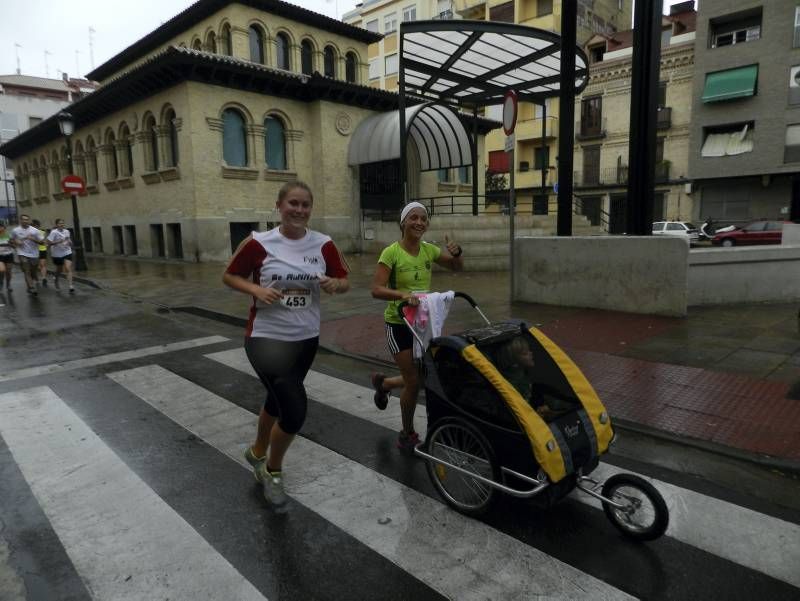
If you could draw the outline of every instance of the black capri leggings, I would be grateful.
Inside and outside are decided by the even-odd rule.
[[[269,415],[277,418],[282,430],[289,434],[296,434],[304,423],[307,411],[307,397],[303,382],[314,360],[319,341],[318,337],[297,341],[284,341],[261,337],[248,337],[245,341],[245,348],[248,359],[267,390],[264,408]]]

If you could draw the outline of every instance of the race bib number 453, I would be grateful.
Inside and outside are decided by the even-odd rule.
[[[284,296],[281,302],[287,308],[291,310],[304,310],[310,308],[312,299],[311,290],[302,288],[287,288],[282,291]]]

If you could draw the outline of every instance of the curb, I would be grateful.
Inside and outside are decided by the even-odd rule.
[[[621,418],[615,418],[613,422],[616,429],[644,435],[671,443],[680,444],[728,458],[753,464],[757,466],[800,478],[800,462],[789,460],[718,444],[700,439],[674,434]],[[246,327],[247,320],[218,311],[195,306],[165,307],[174,312],[185,313],[239,327]],[[332,354],[386,368],[394,367],[394,363],[346,351],[336,346],[320,344],[321,349]],[[86,283],[98,289],[103,289],[91,280],[85,279]]]

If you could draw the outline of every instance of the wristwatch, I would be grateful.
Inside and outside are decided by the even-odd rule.
[[[452,258],[453,257],[456,258],[460,257],[463,253],[463,250],[461,246],[459,245],[456,253],[451,253]]]

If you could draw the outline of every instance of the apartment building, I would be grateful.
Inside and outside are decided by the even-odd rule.
[[[800,54],[800,3],[796,0],[704,0],[699,5],[695,58],[696,75],[693,89],[690,155],[690,176],[694,181],[696,217],[712,216],[717,222],[739,222],[755,219],[800,219]]]
[[[630,124],[633,30],[628,30],[611,35],[596,34],[585,45],[590,62],[590,80],[581,97],[576,100],[575,146],[573,183],[579,210],[595,224],[612,233],[625,232],[625,200],[627,196]],[[695,42],[696,14],[692,0],[671,6],[670,14],[662,18],[660,75],[658,99],[655,181],[653,220],[691,220],[695,211],[688,177]]]
[[[384,34],[384,39],[369,46],[369,86],[395,90],[398,84],[398,28],[403,21],[430,19],[468,19],[515,23],[555,32],[560,32],[561,0],[366,0],[342,17],[346,23]],[[553,191],[555,181],[555,161],[558,145],[558,99],[551,99],[545,108],[521,102],[516,132],[516,160],[515,187],[519,210],[542,214],[555,211],[556,201]],[[632,0],[578,0],[577,45],[583,45],[596,33],[610,35],[629,28],[632,20]],[[486,161],[489,171],[496,173],[509,173],[511,167],[504,149],[505,137],[499,128],[486,136]],[[438,175],[441,191],[468,185],[469,169],[458,170],[442,170]],[[503,113],[500,106],[487,108],[484,115],[499,122]],[[542,170],[545,177],[545,192],[542,196]]]

